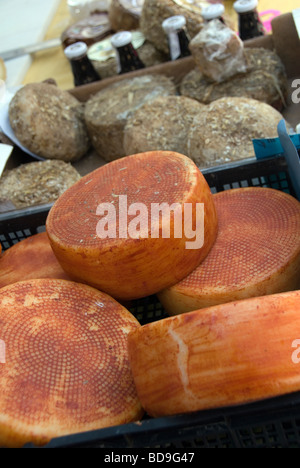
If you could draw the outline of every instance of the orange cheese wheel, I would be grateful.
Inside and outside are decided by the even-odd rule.
[[[289,292],[232,302],[171,317],[145,325],[128,335],[130,363],[139,398],[146,412],[155,417],[179,413],[243,404],[281,395],[300,390],[299,354],[300,304],[300,291]]]
[[[0,288],[16,282],[31,279],[46,278],[69,279],[68,275],[63,270],[57,260],[51,248],[47,234],[45,232],[33,235],[19,242],[8,249],[4,252],[0,259]]]
[[[1,341],[0,384],[0,446],[19,447],[29,442],[42,446],[52,438],[125,423],[139,419],[143,413],[137,396],[130,369],[127,348],[127,336],[130,331],[137,329],[140,325],[130,312],[108,296],[88,286],[64,280],[40,279],[16,283],[0,290],[0,337]]]
[[[52,207],[48,216],[46,226],[51,245],[56,256],[62,267],[73,279],[93,286],[120,300],[128,300],[148,296],[181,280],[195,268],[206,256],[214,243],[217,232],[217,218],[212,194],[206,181],[196,165],[188,157],[169,151],[154,151],[129,156],[109,163],[84,177],[65,192]],[[197,207],[202,205],[204,210],[204,243],[195,237],[193,248],[187,248],[187,243],[191,242],[191,232],[186,231],[184,223],[201,229],[201,216],[197,217]],[[162,217],[155,218],[152,207],[163,204],[169,209],[169,216],[164,213]],[[169,208],[176,203],[179,208],[178,213],[183,217],[179,226],[177,217]],[[98,225],[107,220],[107,232],[99,236]],[[109,215],[99,216],[99,206],[102,207],[106,204]],[[191,216],[183,214],[186,205],[192,207]],[[133,213],[136,203],[143,205],[137,215]],[[137,217],[139,221],[136,230],[130,230]],[[181,237],[175,229],[175,225],[182,228]],[[125,210],[122,199],[127,201]],[[125,221],[120,220],[124,214]]]
[[[169,314],[173,315],[239,299],[300,289],[300,203],[293,197],[281,191],[268,188],[252,187],[224,191],[213,196],[218,215],[219,229],[217,239],[209,254],[201,265],[179,283],[163,291],[158,295],[160,300]]]

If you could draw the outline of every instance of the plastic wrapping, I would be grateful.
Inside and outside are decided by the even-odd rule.
[[[245,73],[247,70],[246,61],[244,55],[244,48],[243,43],[234,31],[217,19],[211,21],[205,25],[202,29],[191,41],[189,46],[192,55],[197,65],[205,77],[210,81],[219,83],[224,81],[239,73]]]

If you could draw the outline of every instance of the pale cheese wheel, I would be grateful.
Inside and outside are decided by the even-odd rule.
[[[42,232],[22,240],[5,251],[0,258],[0,288],[4,287],[10,284],[25,280],[44,278],[69,279],[68,275],[63,270],[57,260],[52,250],[47,234]]]
[[[129,334],[128,343],[130,363],[139,398],[146,412],[151,416],[157,417],[179,413],[244,404],[289,393],[300,390],[300,377],[298,360],[299,348],[297,331],[300,326],[300,291],[289,292],[227,303],[150,323]]]
[[[183,154],[187,154],[186,140],[189,129],[194,117],[202,112],[204,105],[193,99],[182,96],[163,96],[145,104],[135,111],[127,121],[124,131],[124,148],[127,155],[134,154],[140,152],[155,150],[166,150],[175,151]]]
[[[129,156],[109,163],[85,176],[62,195],[52,208],[47,219],[46,227],[52,248],[63,269],[75,280],[87,283],[121,300],[135,299],[153,294],[179,281],[196,268],[206,256],[214,243],[217,233],[217,217],[212,195],[206,180],[195,164],[186,156],[170,151],[154,151]],[[197,210],[204,206],[204,222]],[[162,207],[162,212],[155,214],[155,209]],[[186,229],[189,223],[195,234]],[[190,216],[185,207],[191,207]],[[203,231],[204,241],[200,235]]]
[[[20,282],[0,289],[0,315],[2,348],[0,383],[0,446],[11,447],[20,447],[29,442],[39,446],[47,443],[53,438],[125,423],[140,419],[143,413],[132,378],[127,349],[127,334],[141,326],[129,311],[108,296],[87,286],[63,280],[41,279]]]
[[[300,289],[300,204],[295,198],[288,194],[271,188],[251,187],[227,190],[213,195],[218,215],[219,226],[217,240],[205,260],[189,275],[177,284],[159,293],[158,297],[170,315],[178,314],[236,300]]]
[[[124,79],[114,83],[101,90],[89,99],[85,106],[85,120],[92,144],[98,155],[108,162],[125,156],[125,152],[123,143],[124,133],[124,128],[128,119],[137,108],[159,96],[173,95],[176,94],[176,88],[171,78],[161,75],[145,75]]]

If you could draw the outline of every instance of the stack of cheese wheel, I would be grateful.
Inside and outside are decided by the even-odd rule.
[[[63,270],[57,260],[50,245],[47,233],[43,232],[31,236],[19,242],[8,249],[4,252],[0,259],[0,288],[16,282],[28,279],[50,278],[63,279],[69,279],[68,275]]]
[[[294,349],[300,324],[300,291],[289,292],[237,301],[179,315],[145,325],[128,335],[130,363],[139,398],[144,408],[148,414],[155,417],[172,414],[247,403],[300,390],[300,375]]]
[[[159,293],[159,298],[169,314],[173,315],[240,299],[300,289],[300,204],[295,198],[288,194],[271,188],[250,187],[229,190],[215,194],[214,199],[218,215],[219,228],[217,239],[209,254],[201,265],[179,283]]]
[[[148,296],[177,283],[194,270],[207,255],[215,241],[217,233],[217,217],[212,194],[206,181],[197,167],[189,158],[171,151],[154,151],[129,156],[109,163],[84,177],[64,193],[53,206],[47,219],[46,227],[52,248],[61,266],[72,279],[91,285],[120,300],[129,300]],[[153,206],[157,207],[164,203],[162,213],[154,213]],[[204,206],[204,224],[202,216],[198,216],[198,206]],[[204,242],[198,242],[198,231],[204,234]],[[186,205],[190,207],[190,211],[185,209]],[[172,212],[173,203],[176,209]]]
[[[88,286],[64,280],[40,279],[15,283],[0,290],[0,303],[1,343],[5,343],[5,356],[2,352],[0,380],[0,446],[11,447],[20,447],[27,443],[38,445],[44,445],[53,438],[125,423],[140,419],[143,413],[132,378],[127,349],[127,334],[141,326],[131,313],[110,297]]]

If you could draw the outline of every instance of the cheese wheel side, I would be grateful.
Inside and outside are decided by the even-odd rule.
[[[143,407],[148,414],[155,417],[180,413],[248,403],[289,393],[300,390],[300,378],[299,369],[293,358],[293,343],[298,336],[297,331],[300,325],[300,291],[290,292],[233,302],[191,312],[148,324],[129,334],[129,353],[132,372],[139,397]]]
[[[217,233],[217,218],[213,198],[209,187],[201,172],[189,158],[174,152],[153,151],[130,156],[110,163],[86,176],[61,196],[50,211],[46,225],[51,245],[55,254],[63,269],[75,280],[86,283],[103,291],[120,300],[128,300],[147,296],[162,290],[165,286],[177,283],[195,268],[207,255],[215,241]],[[116,214],[111,231],[115,235],[99,237],[97,227],[102,222],[97,213],[102,202]],[[139,228],[133,232],[135,219],[129,216],[130,207],[136,209],[136,203],[140,204]],[[162,210],[162,216],[155,214],[153,206],[163,208],[163,203],[167,211]],[[204,227],[202,217],[198,215],[197,206],[204,206]],[[203,231],[204,240],[202,244],[196,228]],[[181,233],[177,236],[175,228],[181,228]],[[126,198],[127,206],[123,205],[124,199],[120,195]],[[184,211],[187,204],[192,210]],[[125,225],[121,219],[125,212]],[[194,231],[194,240],[190,237]],[[122,225],[125,231],[120,232]],[[175,206],[174,212],[170,209]]]

